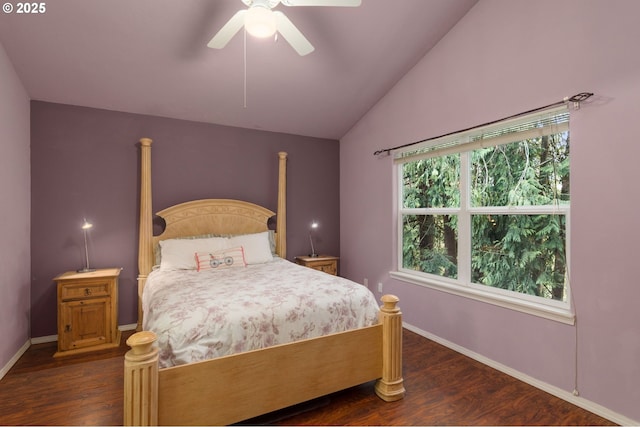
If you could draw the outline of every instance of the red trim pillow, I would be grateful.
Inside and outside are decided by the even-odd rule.
[[[197,252],[196,251],[195,256],[197,271],[210,270],[218,270],[237,267],[245,267],[247,264],[245,260],[244,250],[242,246],[232,248],[215,251]]]

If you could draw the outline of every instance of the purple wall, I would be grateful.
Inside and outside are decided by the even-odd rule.
[[[29,222],[30,202],[29,198],[30,176],[29,149],[29,97],[6,54],[3,46],[0,44],[0,196],[2,206],[2,220],[0,226],[0,338],[0,378],[14,355],[29,341],[30,273]]]
[[[640,229],[637,224],[640,201],[637,172],[640,155],[636,125],[640,116],[640,58],[636,47],[640,37],[640,2],[633,0],[592,1],[570,0],[508,1],[482,0],[341,140],[341,234],[342,274],[356,281],[368,278],[370,284],[383,282],[385,292],[398,294],[407,323],[566,392],[569,399],[576,380],[580,396],[573,401],[631,420],[640,420],[640,286],[636,267]],[[387,273],[395,268],[395,238],[393,168],[391,157],[377,159],[371,154],[377,149],[415,141],[462,129],[540,106],[583,91],[595,91],[596,98],[571,115],[572,148],[571,283],[577,314],[577,327],[567,325],[391,279]]]
[[[288,258],[309,252],[308,225],[314,218],[321,222],[322,228],[318,235],[317,246],[320,251],[339,255],[339,141],[328,140],[87,108],[33,101],[31,105],[32,183],[31,201],[32,205],[32,337],[56,334],[56,295],[53,277],[62,272],[83,266],[83,242],[80,227],[84,216],[95,224],[88,237],[91,267],[122,267],[119,290],[119,325],[135,323],[137,318],[137,260],[139,184],[139,155],[138,142],[141,137],[153,138],[152,163],[153,209],[158,211],[172,204],[199,198],[237,198],[257,203],[275,211],[277,207],[277,172],[279,151],[288,151]]]

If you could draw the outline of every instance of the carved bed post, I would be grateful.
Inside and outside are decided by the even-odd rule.
[[[124,371],[124,426],[153,426],[158,424],[158,349],[152,345],[156,340],[155,333],[148,331],[144,331],[133,334],[126,342],[132,348],[125,354]]]
[[[151,181],[151,148],[152,140],[148,138],[142,138],[140,141],[141,160],[140,179],[140,202],[139,237],[138,268],[139,272],[138,279],[138,314],[137,331],[142,330],[142,303],[141,305],[142,292],[148,275],[151,271],[154,262],[153,257],[153,224]]]
[[[277,222],[276,247],[277,254],[282,258],[286,259],[286,190],[287,186],[286,181],[286,170],[287,152],[279,152],[279,167],[278,190]]]
[[[383,305],[380,309],[380,321],[383,327],[383,348],[382,352],[383,360],[382,378],[377,381],[375,387],[376,394],[382,399],[389,402],[404,398],[405,390],[403,385],[402,368],[402,314],[397,305],[399,298],[393,295],[385,295],[381,298]]]

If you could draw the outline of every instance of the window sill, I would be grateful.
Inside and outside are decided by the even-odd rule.
[[[557,307],[502,294],[484,291],[470,287],[466,287],[454,284],[422,277],[412,274],[400,271],[392,271],[389,275],[393,278],[405,282],[437,290],[483,302],[547,319],[570,325],[575,325],[575,314],[571,312],[569,308]]]

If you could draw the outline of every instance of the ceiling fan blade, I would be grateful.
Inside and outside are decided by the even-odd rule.
[[[349,7],[357,7],[361,5],[361,0],[281,0],[281,3],[287,6],[326,6]]]
[[[301,56],[303,56],[313,52],[314,48],[311,44],[290,20],[280,11],[273,11],[274,15],[276,16],[277,28],[278,31],[283,37],[297,52]]]
[[[247,10],[240,10],[229,19],[229,20],[208,43],[207,46],[210,48],[223,49],[232,37],[243,27],[244,23],[244,16],[247,12]]]

